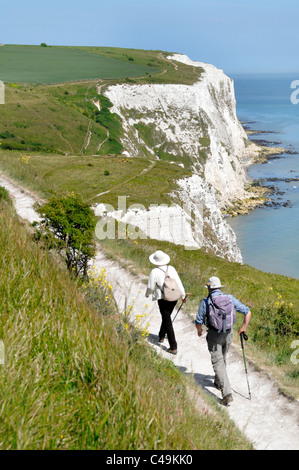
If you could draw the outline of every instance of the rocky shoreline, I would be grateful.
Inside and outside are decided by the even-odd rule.
[[[262,207],[266,205],[271,203],[270,195],[272,194],[270,189],[261,185],[258,181],[254,181],[249,185],[248,189],[249,197],[244,199],[237,199],[231,204],[227,207],[222,210],[223,215],[230,217],[235,217],[241,215],[246,215],[248,214],[258,207]]]
[[[281,196],[285,193],[275,185],[266,185],[266,183],[286,182],[287,183],[299,181],[299,177],[281,178],[262,178],[254,180],[248,185],[247,190],[251,194],[248,198],[235,200],[229,207],[223,210],[223,214],[230,217],[235,217],[239,215],[246,215],[253,211],[254,209],[262,207],[272,207],[276,208],[281,207],[290,207],[291,203],[290,200],[283,201]],[[275,141],[272,142],[264,139],[252,139],[251,137],[250,142],[253,142],[257,146],[259,150],[251,162],[251,164],[267,164],[269,160],[280,158],[282,154],[296,154],[298,153],[290,149],[287,149],[281,146],[281,142]],[[242,125],[247,135],[249,136],[265,134],[278,134],[273,131],[253,130],[248,126],[255,123],[251,122],[243,122]]]

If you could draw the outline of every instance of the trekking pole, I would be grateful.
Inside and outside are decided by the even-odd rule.
[[[246,342],[248,340],[248,336],[244,333],[246,332],[242,332],[240,335],[241,345],[243,353],[243,357],[244,361],[245,370],[247,382],[249,395],[249,399],[251,400],[251,395],[249,383],[248,376],[247,368],[246,363],[245,352],[244,350],[243,337]]]
[[[179,312],[185,302],[186,302],[188,295],[192,295],[191,293],[187,293],[185,296],[185,297],[176,313],[176,314],[174,318],[172,321],[172,323],[173,323]]]

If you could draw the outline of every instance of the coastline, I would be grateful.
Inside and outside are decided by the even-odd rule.
[[[253,179],[248,184],[246,189],[248,192],[248,197],[241,199],[237,199],[234,201],[227,207],[222,210],[223,215],[230,217],[236,217],[240,215],[246,215],[250,213],[255,209],[259,207],[272,207],[283,206],[285,207],[289,205],[289,201],[280,203],[272,199],[275,194],[280,195],[282,194],[275,185],[267,186],[264,184],[267,179]],[[248,139],[250,143],[255,144],[257,151],[255,156],[253,156],[247,168],[254,164],[267,164],[269,160],[280,158],[284,154],[297,154],[297,153],[280,145],[280,142],[272,142],[267,140],[253,139]],[[268,134],[277,134],[273,131],[255,130],[249,128],[249,124],[253,124],[253,122],[246,121],[240,123],[248,136]],[[266,181],[271,181],[273,182],[280,181],[278,178],[274,178]],[[298,181],[298,178],[289,178],[288,181]]]

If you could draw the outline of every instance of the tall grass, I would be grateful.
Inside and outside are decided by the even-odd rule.
[[[137,342],[127,330],[119,328],[121,320],[111,304],[107,310],[107,292],[100,287],[96,297],[93,289],[89,292],[93,298],[91,304],[87,303],[80,285],[71,280],[64,268],[51,256],[34,243],[26,228],[19,223],[7,202],[5,195],[0,202],[0,285],[1,307],[0,336],[5,348],[5,364],[0,366],[0,449],[231,449],[250,448],[249,444],[223,415],[196,410],[186,391],[184,379],[172,363],[161,358],[142,342]]]

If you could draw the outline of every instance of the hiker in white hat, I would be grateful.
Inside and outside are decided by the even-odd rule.
[[[222,393],[221,405],[227,406],[233,400],[231,388],[226,369],[226,357],[232,340],[233,332],[233,325],[236,320],[236,311],[244,314],[244,320],[238,334],[245,333],[251,317],[251,313],[249,308],[229,294],[227,295],[222,293],[221,288],[224,287],[218,277],[214,276],[208,280],[206,286],[209,291],[209,295],[201,301],[196,317],[195,324],[199,336],[202,336],[202,325],[204,324],[208,327],[207,339],[208,349],[210,353],[212,365],[215,373],[215,379],[214,384]]]
[[[159,309],[162,317],[162,321],[159,333],[159,342],[162,343],[167,335],[169,346],[168,352],[172,354],[177,354],[177,344],[171,319],[171,314],[180,296],[185,301],[186,296],[184,287],[175,268],[169,264],[170,258],[167,254],[160,250],[158,250],[149,256],[150,262],[155,265],[150,274],[145,295],[147,298],[151,293],[153,301],[158,301]]]

